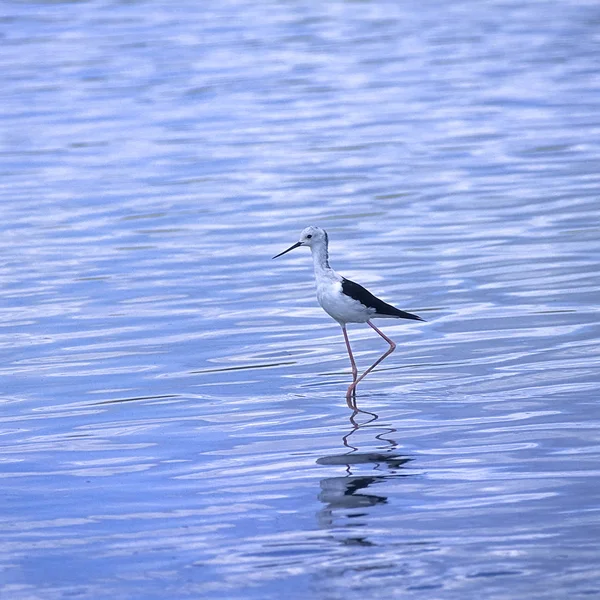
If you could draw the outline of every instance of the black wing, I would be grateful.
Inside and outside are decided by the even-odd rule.
[[[366,307],[375,309],[377,314],[382,315],[415,320],[423,321],[423,319],[417,315],[400,310],[376,297],[370,292],[362,286],[346,278],[342,278],[342,289],[343,293],[358,301]]]

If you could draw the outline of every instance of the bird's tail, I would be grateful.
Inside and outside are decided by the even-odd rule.
[[[421,321],[425,321],[424,319],[415,314],[400,310],[390,305],[387,305],[384,310],[385,311],[378,310],[376,316],[389,317],[401,318],[405,319]]]

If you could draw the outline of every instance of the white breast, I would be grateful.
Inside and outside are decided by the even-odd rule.
[[[362,323],[368,320],[375,314],[375,310],[367,308],[359,302],[342,293],[342,288],[341,281],[332,278],[327,280],[323,279],[317,282],[317,299],[322,308],[334,319],[340,323],[350,323],[348,322]]]

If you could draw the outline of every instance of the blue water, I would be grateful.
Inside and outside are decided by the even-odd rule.
[[[192,1],[6,1],[0,58],[0,326],[0,598],[9,600],[106,599],[305,599],[568,599],[600,596],[598,541],[600,533],[600,99],[599,6],[591,1],[408,3],[382,1]],[[341,331],[316,303],[309,252],[303,248],[271,262],[310,223],[328,229],[332,266],[386,300],[424,317],[428,323],[379,321],[399,348],[358,387],[358,415],[349,410],[344,397],[351,375]],[[349,330],[359,368],[367,368],[388,346],[366,326],[355,325]]]

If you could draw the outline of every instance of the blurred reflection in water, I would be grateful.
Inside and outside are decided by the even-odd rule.
[[[387,497],[381,494],[365,493],[373,484],[382,483],[391,478],[405,477],[409,475],[402,472],[402,467],[412,459],[402,455],[396,451],[397,443],[389,436],[395,433],[396,429],[374,424],[378,417],[375,413],[360,412],[371,416],[370,420],[360,423],[355,419],[360,411],[355,411],[351,418],[352,430],[343,437],[343,444],[350,449],[347,453],[325,456],[318,459],[317,464],[343,467],[346,475],[325,478],[320,481],[321,491],[319,499],[326,507],[319,512],[319,526],[324,527],[333,527],[335,519],[341,516],[348,520],[348,526],[355,526],[364,522],[365,511],[368,507],[387,502]],[[377,451],[360,452],[358,447],[352,446],[350,439],[361,427],[373,434],[373,441],[378,440]]]

